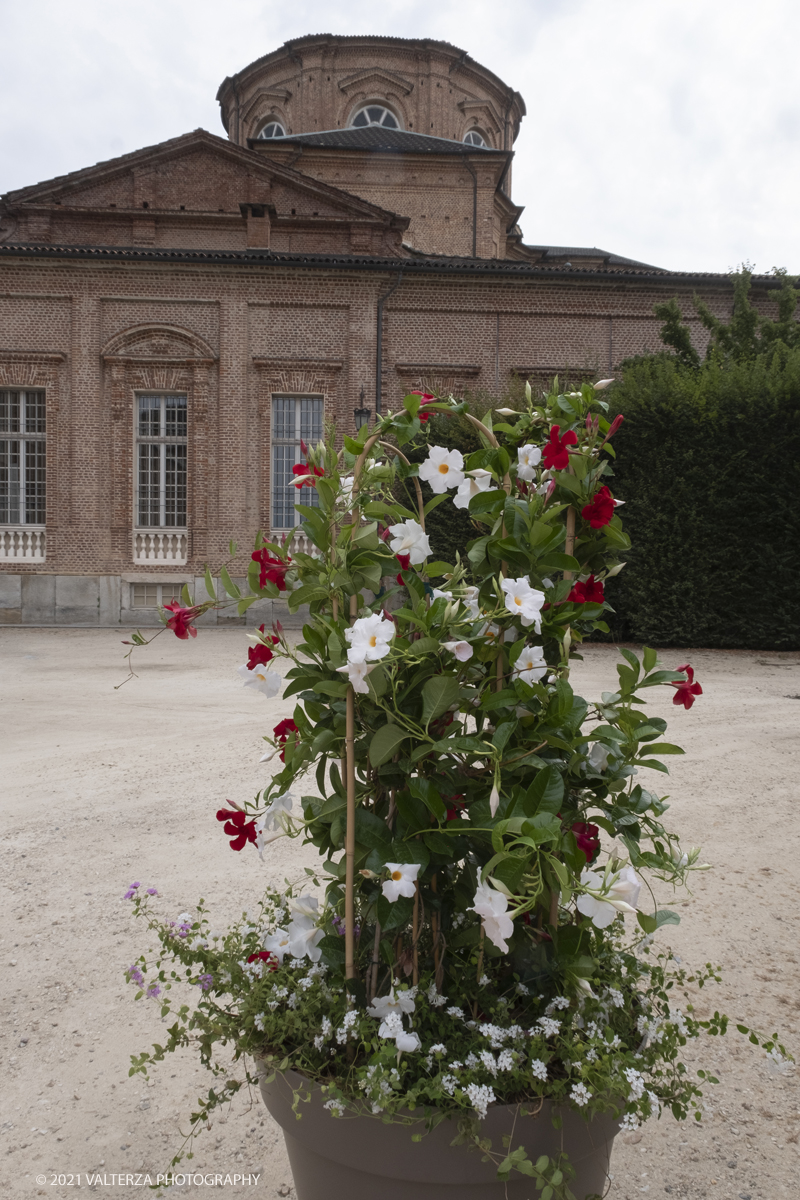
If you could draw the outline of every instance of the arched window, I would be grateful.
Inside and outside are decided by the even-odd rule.
[[[476,130],[471,130],[465,135],[463,140],[465,144],[471,145],[483,148],[488,148],[484,137]]]
[[[376,104],[371,104],[360,109],[351,120],[351,127],[357,128],[377,125],[392,129],[400,129],[400,123],[394,114],[384,106]]]
[[[285,136],[285,130],[279,122],[275,121],[271,121],[261,129],[258,135],[258,139],[267,139]]]

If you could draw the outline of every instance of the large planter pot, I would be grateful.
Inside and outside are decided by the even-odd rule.
[[[379,1117],[359,1116],[335,1118],[324,1108],[320,1090],[297,1073],[289,1071],[267,1082],[262,1073],[261,1092],[269,1112],[283,1129],[298,1200],[440,1200],[534,1200],[539,1194],[532,1179],[515,1173],[506,1184],[497,1179],[495,1164],[483,1162],[481,1153],[465,1146],[450,1146],[457,1133],[457,1122],[448,1118],[416,1143],[411,1134],[425,1130],[421,1121],[416,1127],[383,1123]],[[524,1144],[530,1159],[566,1151],[577,1174],[569,1186],[578,1200],[604,1195],[612,1145],[620,1120],[604,1113],[587,1123],[573,1110],[563,1107],[561,1130],[552,1127],[550,1104],[546,1102],[537,1117],[523,1114],[517,1106],[491,1105],[480,1132],[491,1139],[493,1152],[503,1153],[503,1136],[513,1134],[512,1149]],[[293,1094],[299,1087],[303,1100],[298,1107],[300,1120],[292,1109]]]

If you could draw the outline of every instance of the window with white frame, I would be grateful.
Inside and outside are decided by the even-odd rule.
[[[46,399],[44,390],[29,390],[5,389],[0,391],[0,524],[13,525],[46,525]]]
[[[258,136],[259,139],[269,139],[285,136],[285,130],[279,122],[272,120],[259,131]]]
[[[180,582],[165,582],[161,583],[149,582],[141,582],[130,584],[130,607],[139,609],[144,608],[156,608],[176,601],[181,602],[181,596],[184,583]]]
[[[137,526],[144,528],[185,528],[187,520],[187,400],[185,395],[153,394],[137,395]]]
[[[311,506],[318,507],[318,498],[314,486],[297,488],[298,476],[291,471],[295,465],[305,462],[300,441],[313,445],[323,438],[323,399],[319,397],[273,396],[272,413],[272,490],[271,525],[273,529],[291,529],[302,520],[293,507],[297,501]]]
[[[476,130],[470,130],[465,136],[463,140],[465,144],[488,149],[486,140],[480,132]]]
[[[400,129],[400,124],[395,114],[383,105],[373,104],[362,107],[351,119],[350,126],[356,128],[377,125],[393,129]]]

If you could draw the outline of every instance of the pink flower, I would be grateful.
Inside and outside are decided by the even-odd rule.
[[[688,677],[686,681],[671,685],[676,688],[676,693],[672,700],[675,705],[683,705],[686,710],[692,707],[695,697],[702,694],[702,688],[699,684],[694,682],[694,670],[688,663],[677,668],[678,672],[684,672]]]
[[[567,600],[574,603],[604,603],[604,584],[600,581],[596,581],[593,573],[585,582],[577,581],[568,595]]]
[[[217,820],[225,822],[224,833],[232,839],[230,845],[232,850],[241,851],[248,842],[256,844],[255,818],[247,822],[246,813],[239,810],[228,810],[222,809],[217,812],[216,816]]]
[[[568,446],[577,444],[578,440],[575,431],[569,431],[560,437],[560,425],[555,425],[550,430],[549,439],[543,450],[543,461],[545,468],[561,470],[567,468],[569,464],[569,457]]]
[[[163,605],[164,610],[174,613],[167,622],[167,628],[171,629],[180,640],[188,640],[188,636],[197,637],[197,631],[191,623],[200,613],[198,607],[182,608],[176,601],[171,604]]]
[[[618,414],[612,422],[604,440],[603,444],[611,439],[617,431],[623,422],[624,418],[623,414]]]
[[[599,529],[609,524],[614,512],[615,502],[608,487],[604,485],[595,495],[591,502],[582,508],[582,516],[590,525],[594,529]]]

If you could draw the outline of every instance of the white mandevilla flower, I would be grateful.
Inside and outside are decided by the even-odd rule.
[[[368,1014],[382,1021],[391,1013],[395,1013],[399,1015],[412,1013],[415,1008],[415,1000],[408,990],[396,992],[393,986],[387,995],[373,999],[368,1009]]]
[[[456,507],[460,509],[468,509],[470,500],[477,495],[490,489],[492,478],[491,472],[481,469],[477,469],[468,473],[473,478],[465,478],[459,486],[453,501]]]
[[[468,641],[460,640],[458,641],[450,641],[442,643],[443,648],[452,653],[458,661],[464,662],[469,660],[473,655],[473,648]]]
[[[517,660],[513,677],[521,679],[525,683],[530,684],[541,679],[547,672],[547,665],[545,661],[542,647],[536,646],[532,647],[524,647]]]
[[[283,826],[283,814],[287,814],[292,810],[293,800],[290,792],[286,792],[272,800],[257,824],[257,829],[260,822],[262,830],[274,831]]]
[[[500,794],[497,785],[494,784],[490,794],[490,814],[493,818],[496,814],[499,806]]]
[[[366,678],[374,668],[374,664],[371,665],[366,662],[349,662],[345,665],[336,669],[338,673],[346,673],[351,684],[352,684],[354,692],[360,694],[369,694],[369,688],[366,682]]]
[[[635,913],[641,887],[641,883],[632,866],[626,865],[618,871],[607,875],[587,869],[582,872],[580,883],[586,890],[578,897],[577,904],[578,911],[589,917],[596,928],[607,928],[620,912]]]
[[[588,755],[588,762],[596,771],[601,772],[605,771],[608,765],[610,753],[610,748],[606,745],[600,742],[595,742],[592,747]]]
[[[389,526],[389,531],[392,536],[390,547],[395,554],[408,554],[412,565],[421,565],[431,552],[430,542],[428,536],[417,521],[410,519],[401,523]]]
[[[276,958],[281,965],[286,954],[290,952],[290,936],[287,930],[283,929],[278,929],[272,934],[264,938],[263,943],[263,947]]]
[[[387,862],[385,867],[390,873],[390,878],[382,884],[383,895],[391,902],[395,902],[399,897],[414,898],[418,873],[421,868],[421,864],[403,864]]]
[[[348,661],[353,664],[360,664],[366,661],[378,661],[387,655],[391,649],[389,644],[395,633],[394,623],[384,619],[378,613],[356,620],[352,627],[345,630],[345,637],[350,645],[348,652]]]
[[[292,906],[297,914],[290,922],[287,929],[289,944],[289,950],[294,957],[300,959],[307,955],[314,962],[318,962],[321,956],[319,944],[324,935],[324,931],[316,925],[315,917],[310,914],[309,907],[312,903],[315,910],[318,903],[312,898],[301,898],[305,905],[298,901],[293,901]]]
[[[259,664],[251,669],[246,663],[238,668],[238,672],[244,679],[244,687],[252,687],[261,692],[268,698],[272,698],[278,693],[281,683],[281,676],[277,672],[269,670],[265,664]]]
[[[528,482],[533,481],[535,477],[535,469],[541,461],[542,453],[541,448],[532,444],[527,444],[517,449],[518,457],[518,465],[517,472],[518,478]]]
[[[337,499],[337,504],[348,506],[352,503],[352,499],[354,483],[354,476],[348,476],[341,479],[340,484],[341,491]]]
[[[518,411],[510,408],[499,408],[494,410],[501,415],[506,416],[517,416],[519,415]]]
[[[447,489],[460,486],[464,480],[464,462],[462,454],[455,449],[449,451],[442,447],[431,447],[426,461],[419,466],[419,478],[427,482],[435,494],[443,494]]]
[[[486,882],[478,883],[473,905],[467,911],[474,911],[481,917],[486,936],[504,953],[508,952],[507,938],[513,934],[514,925],[511,917],[507,915],[508,898]]]
[[[541,633],[541,610],[546,600],[544,592],[531,587],[529,578],[525,576],[517,579],[502,579],[501,584],[502,590],[505,594],[505,601],[507,610],[516,616],[520,616],[522,625],[527,627],[533,624],[536,632]]]
[[[603,390],[612,384],[615,380],[612,378],[603,379],[594,384],[594,391]]]
[[[472,619],[477,621],[479,614],[479,590],[477,586],[472,585],[465,588],[462,599],[462,603],[466,606]]]
[[[420,1050],[421,1046],[421,1041],[417,1033],[411,1032],[401,1032],[395,1036],[395,1044],[399,1052],[415,1052]]]

